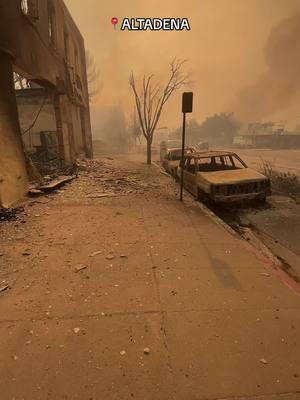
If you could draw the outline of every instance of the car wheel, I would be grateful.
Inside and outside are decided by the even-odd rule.
[[[198,188],[197,196],[197,200],[201,202],[205,202],[207,200],[207,196],[205,192],[202,189]]]
[[[261,198],[257,201],[257,202],[259,206],[264,206],[266,203],[266,196],[265,196]]]

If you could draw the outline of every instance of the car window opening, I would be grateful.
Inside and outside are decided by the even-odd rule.
[[[246,168],[246,165],[242,164],[240,160],[234,156],[233,155],[227,156],[228,155],[224,156],[214,156],[207,158],[199,158],[198,161],[198,171],[201,172],[211,172],[242,169]]]

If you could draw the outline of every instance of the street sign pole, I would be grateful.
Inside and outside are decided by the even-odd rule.
[[[180,187],[180,201],[183,201],[183,195],[184,173],[184,159],[185,147],[186,125],[186,113],[192,113],[193,109],[193,93],[191,92],[184,92],[182,96],[182,106],[183,118],[182,139],[182,143],[181,162],[181,166]]]
[[[181,174],[180,193],[180,201],[183,201],[183,180],[184,160],[185,142],[186,121],[186,114],[187,113],[183,112],[183,119],[182,138],[182,144],[181,163]]]

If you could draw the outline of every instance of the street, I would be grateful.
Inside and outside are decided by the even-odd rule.
[[[300,150],[286,149],[275,150],[271,149],[230,149],[240,155],[241,158],[245,161],[248,166],[257,170],[260,170],[264,162],[269,163],[275,171],[300,175]]]
[[[183,204],[178,201],[178,188],[172,179],[159,171],[155,165],[146,166],[143,155],[111,156],[82,163],[78,178],[55,193],[30,200],[15,221],[0,222],[0,386],[1,400],[79,399],[84,400],[154,400],[298,400],[300,396],[300,286],[266,260],[245,241],[232,234],[208,215],[187,194]]]
[[[278,191],[276,187],[272,186],[272,196],[268,198],[267,206],[262,208],[249,207],[248,209],[236,208],[232,208],[224,213],[224,210],[215,209],[216,214],[220,213],[221,219],[225,213],[225,219],[230,219],[238,223],[240,218],[254,229],[256,233],[263,242],[284,264],[295,278],[300,282],[300,255],[299,248],[300,226],[299,212],[300,206],[299,202],[294,200],[287,190],[283,192]],[[300,150],[248,149],[231,149],[235,152],[244,160],[249,167],[262,172],[263,161],[269,163],[273,172],[278,173],[295,175],[299,176],[300,172]]]

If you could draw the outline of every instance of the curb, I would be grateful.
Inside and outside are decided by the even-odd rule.
[[[233,236],[237,238],[241,238],[241,236],[233,229],[214,213],[210,210],[202,203],[198,201],[184,188],[184,192],[186,196],[188,196],[190,200],[192,200],[195,205],[200,208],[203,213],[210,218],[218,225],[220,226]],[[153,164],[159,171],[161,173],[167,176],[172,179],[171,175],[165,172],[162,168],[158,163],[154,162]]]

